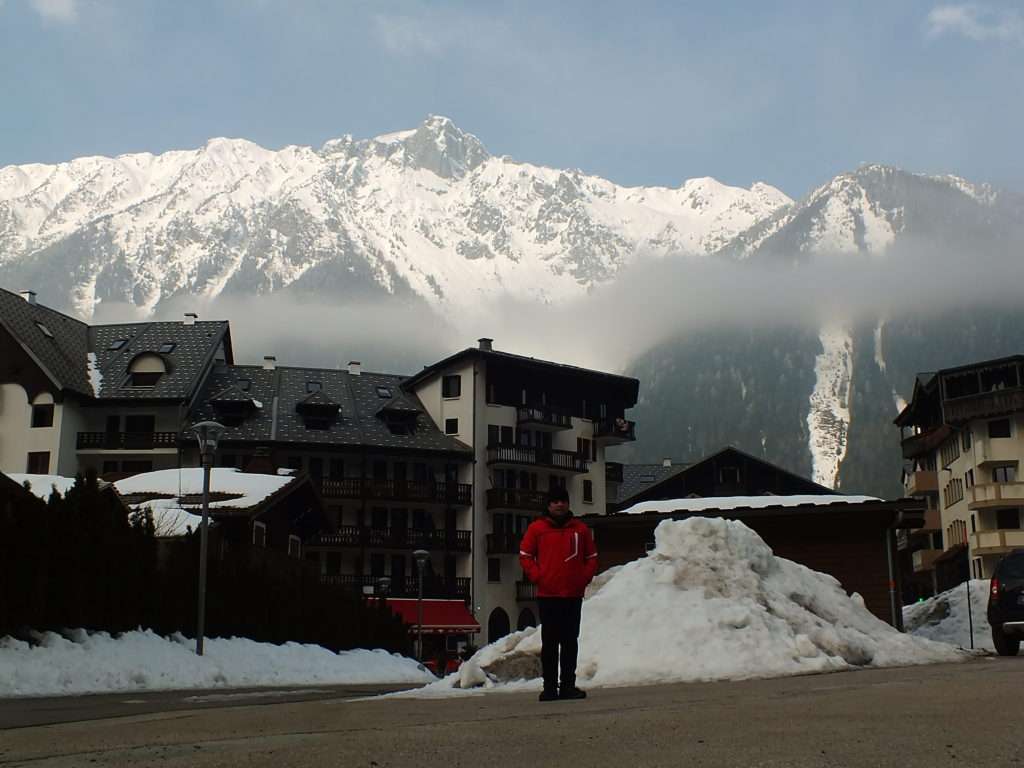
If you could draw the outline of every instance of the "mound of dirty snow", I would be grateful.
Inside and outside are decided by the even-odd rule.
[[[958,661],[970,655],[947,645],[901,633],[867,611],[858,595],[848,596],[834,578],[776,556],[757,534],[739,521],[693,517],[683,521],[663,521],[655,531],[656,547],[647,555],[616,570],[584,601],[577,677],[583,685],[623,685],[753,678],[815,673],[856,668]],[[539,677],[540,632],[534,628],[509,635],[479,650],[459,671],[413,695],[439,695],[442,688],[502,687],[512,681]]]
[[[970,580],[970,612],[968,608],[968,595],[966,582],[926,600],[903,607],[904,628],[915,636],[971,649],[971,629],[973,625],[973,648],[994,651],[990,625],[987,619],[987,607],[990,584],[989,580]]]

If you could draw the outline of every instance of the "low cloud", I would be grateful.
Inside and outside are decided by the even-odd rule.
[[[70,24],[75,23],[78,19],[78,0],[30,0],[30,6],[45,20],[59,23]]]
[[[1017,10],[998,10],[976,4],[941,5],[932,10],[927,17],[928,36],[959,35],[978,42],[994,41],[1024,43],[1024,19]]]

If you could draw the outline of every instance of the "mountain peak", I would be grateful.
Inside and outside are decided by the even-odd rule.
[[[463,131],[448,117],[436,115],[429,115],[422,124],[408,135],[394,134],[390,136],[399,137],[405,145],[408,159],[416,165],[431,171],[444,178],[461,178],[489,158],[489,154],[476,136]]]

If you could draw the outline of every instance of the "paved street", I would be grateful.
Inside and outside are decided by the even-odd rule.
[[[854,672],[776,680],[672,685],[594,690],[586,701],[541,704],[530,694],[492,694],[443,700],[319,698],[315,700],[224,706],[207,699],[203,709],[182,709],[110,718],[109,703],[97,702],[96,712],[102,719],[0,730],[0,766],[336,766],[378,768],[393,766],[658,766],[929,766],[963,765],[1024,766],[1024,721],[1021,716],[1024,685],[1024,657],[982,659],[965,664]]]

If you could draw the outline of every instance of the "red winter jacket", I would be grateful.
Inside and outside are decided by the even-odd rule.
[[[590,529],[581,521],[573,517],[569,517],[563,525],[557,525],[550,516],[544,515],[529,525],[520,545],[520,561],[527,578],[537,585],[537,597],[561,597],[578,598],[583,596],[586,587],[594,577],[597,567],[597,552]]]

